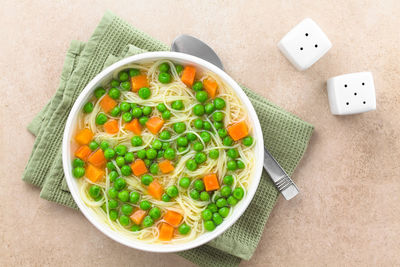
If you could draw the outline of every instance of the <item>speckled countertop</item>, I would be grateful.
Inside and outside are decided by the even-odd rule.
[[[191,263],[173,254],[155,254],[138,251],[122,246],[101,234],[78,212],[40,199],[38,189],[22,182],[21,176],[31,151],[34,139],[25,126],[55,93],[65,54],[71,40],[87,40],[107,8],[144,31],[167,43],[171,42],[176,35],[183,33],[193,34],[211,45],[220,56],[228,72],[233,78],[316,126],[308,151],[293,176],[301,191],[300,195],[290,202],[280,198],[267,224],[260,244],[253,258],[248,262],[242,262],[241,266],[383,266],[400,265],[400,64],[399,1],[365,1],[361,0],[317,1],[304,0],[286,1],[152,1],[26,1],[2,0],[1,4],[0,27],[0,92],[0,242],[0,266],[46,265],[105,266],[185,266]],[[343,117],[332,116],[329,111],[325,83],[328,78],[336,75],[360,71],[373,71],[377,96],[377,111],[359,115]],[[277,49],[277,43],[286,32],[306,16],[313,18],[322,28],[333,43],[333,49],[305,73],[296,71]]]

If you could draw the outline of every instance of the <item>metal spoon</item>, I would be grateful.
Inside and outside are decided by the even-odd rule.
[[[174,39],[171,45],[171,51],[184,53],[199,57],[215,65],[221,69],[224,69],[221,61],[213,49],[206,44],[200,40],[194,37],[187,35],[180,35]],[[271,178],[277,188],[288,201],[299,193],[298,188],[289,176],[264,146],[264,168]]]

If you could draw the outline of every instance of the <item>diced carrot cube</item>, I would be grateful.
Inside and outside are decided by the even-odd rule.
[[[134,212],[134,213],[130,215],[130,218],[135,224],[140,225],[146,215],[146,211],[139,209]]]
[[[146,75],[138,75],[131,78],[131,84],[132,90],[133,92],[137,92],[140,88],[147,87],[149,87],[149,83]]]
[[[241,121],[241,122],[236,123],[228,127],[228,132],[229,134],[232,138],[235,141],[239,140],[247,136],[248,134],[248,129],[247,125],[245,121]]]
[[[103,178],[105,173],[104,170],[101,169],[94,166],[90,164],[88,164],[88,165],[85,172],[86,177],[92,181],[92,182],[96,182]]]
[[[215,98],[217,92],[218,86],[218,85],[214,79],[208,78],[203,81],[204,88],[207,92],[210,98]]]
[[[101,108],[107,113],[111,111],[113,108],[117,106],[117,102],[113,99],[107,94],[101,99],[100,104]]]
[[[141,133],[141,126],[138,119],[136,118],[130,122],[126,124],[125,125],[125,129],[129,130],[130,131],[131,131],[137,135],[140,135]]]
[[[203,183],[204,181],[206,191],[211,191],[216,190],[220,188],[217,176],[216,174],[210,174],[203,177]]]
[[[173,226],[178,226],[181,222],[183,218],[183,216],[181,214],[171,210],[168,210],[164,216],[164,220]]]
[[[149,184],[148,189],[148,193],[156,199],[160,200],[164,192],[164,191],[161,185],[155,180],[154,180]]]
[[[161,223],[159,230],[159,240],[166,241],[168,241],[172,239],[174,232],[174,227],[166,223]]]
[[[77,150],[76,149],[75,156],[83,160],[84,161],[86,161],[88,157],[91,152],[91,151],[88,145],[82,145],[84,146],[80,146]]]
[[[161,172],[165,174],[168,173],[172,172],[174,169],[174,167],[169,160],[164,160],[162,161],[158,164],[161,171]]]
[[[76,142],[82,145],[87,145],[92,139],[94,135],[92,131],[90,129],[86,128],[85,128],[81,130],[80,130],[75,137]]]
[[[104,128],[106,132],[110,134],[114,134],[118,133],[119,129],[119,126],[117,121],[115,120],[111,120],[107,121],[104,125]]]
[[[135,176],[139,176],[144,174],[148,172],[147,168],[143,160],[142,159],[138,159],[133,163],[131,165],[131,169]]]
[[[104,153],[102,149],[98,149],[88,157],[88,162],[97,167],[103,167],[106,163],[106,157],[105,159]]]
[[[186,66],[183,71],[182,74],[181,79],[183,83],[189,87],[191,87],[193,84],[195,78],[196,72],[196,68],[192,66]]]
[[[165,121],[158,117],[151,117],[146,123],[146,127],[148,128],[151,133],[156,134],[159,132],[162,127]]]

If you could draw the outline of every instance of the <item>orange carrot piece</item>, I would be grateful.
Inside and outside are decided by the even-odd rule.
[[[147,87],[149,87],[149,82],[148,84],[147,76],[145,75],[138,75],[131,78],[131,84],[132,90],[133,92],[137,92],[140,88]]]
[[[175,226],[175,227],[179,225],[183,218],[184,217],[180,214],[171,210],[168,210],[164,216],[164,220],[173,226]]]
[[[161,171],[161,172],[165,174],[168,173],[172,172],[174,169],[174,167],[169,160],[164,160],[162,161],[158,164]]]
[[[206,191],[211,191],[219,189],[220,187],[217,176],[216,174],[210,174],[203,177],[203,183],[204,181]]]
[[[135,224],[140,225],[146,215],[146,211],[139,209],[134,212],[134,213],[130,215],[130,218]]]
[[[151,133],[156,134],[159,132],[162,127],[165,121],[158,117],[151,117],[146,123],[147,128],[148,128]]]
[[[166,223],[161,223],[159,230],[159,240],[166,241],[168,241],[172,239],[174,232],[174,227]]]
[[[83,160],[84,161],[86,161],[88,157],[91,152],[91,151],[88,145],[82,145],[84,146],[80,146],[77,150],[76,149],[75,156]]]
[[[156,199],[160,200],[164,192],[164,190],[160,184],[155,180],[152,180],[154,181],[150,183],[148,187],[148,193]]]
[[[235,141],[239,140],[247,136],[248,134],[248,129],[247,125],[245,121],[241,121],[228,127],[228,132],[229,134],[232,138]]]
[[[183,83],[190,87],[192,86],[195,78],[196,72],[196,68],[192,66],[186,66],[183,71],[182,74],[181,79]]]
[[[111,111],[116,105],[117,107],[117,102],[113,99],[112,99],[108,94],[104,96],[100,102],[100,105],[103,110],[107,113]]]
[[[140,135],[141,133],[141,126],[138,119],[136,118],[130,122],[126,124],[125,125],[125,129],[129,130],[130,131],[131,131],[137,135]]]
[[[104,170],[101,169],[94,166],[90,164],[88,164],[88,165],[85,172],[86,177],[92,181],[92,182],[96,182],[100,180],[100,179],[104,177]]]
[[[119,129],[119,126],[117,121],[115,120],[111,120],[107,121],[104,125],[104,128],[106,132],[110,134],[114,134],[118,133]]]
[[[88,157],[88,162],[97,167],[103,167],[106,163],[106,158],[104,157],[104,153],[102,149],[98,149]]]
[[[204,88],[207,92],[209,97],[213,99],[216,95],[218,87],[218,85],[214,79],[208,78],[210,79],[205,79],[203,82]]]
[[[85,128],[81,130],[80,130],[75,137],[76,142],[82,145],[87,145],[92,139],[94,134],[93,133],[90,129],[86,128]]]
[[[131,165],[131,169],[135,176],[139,176],[144,174],[148,172],[147,168],[143,160],[142,159],[138,159],[133,163]]]

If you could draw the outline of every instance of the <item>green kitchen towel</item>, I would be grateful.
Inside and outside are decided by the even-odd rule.
[[[87,43],[73,41],[67,53],[62,73],[59,87],[51,100],[33,120],[27,129],[37,137],[23,176],[23,180],[42,188],[40,196],[44,198],[73,208],[77,208],[65,183],[61,158],[61,145],[64,126],[71,108],[83,88],[106,66],[124,57],[148,51],[161,51],[168,50],[168,46],[139,31],[111,13],[106,13],[90,39]],[[249,260],[254,252],[261,237],[266,222],[278,197],[278,193],[267,174],[263,172],[260,184],[253,200],[243,215],[233,226],[220,236],[206,245],[191,250],[177,253],[187,259],[201,266],[237,266],[241,259]],[[260,120],[264,136],[265,145],[288,173],[292,174],[306,149],[313,130],[313,126],[272,104],[265,99],[246,88],[242,87],[254,106]]]

